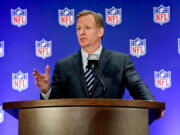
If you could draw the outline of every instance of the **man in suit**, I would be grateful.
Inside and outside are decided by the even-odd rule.
[[[104,23],[102,15],[88,10],[84,10],[77,15],[77,22],[76,27],[78,40],[81,47],[80,51],[72,55],[57,62],[54,69],[52,81],[51,86],[49,83],[50,78],[49,75],[49,66],[46,66],[45,74],[40,74],[35,68],[33,73],[35,80],[36,85],[40,88],[41,92],[41,98],[49,99],[64,98],[115,98],[122,99],[124,92],[126,86],[129,91],[131,96],[135,99],[150,100],[154,100],[154,99],[144,82],[140,78],[133,65],[131,60],[127,54],[117,52],[108,50],[104,48],[101,43],[104,33]],[[87,68],[87,59],[90,54],[94,54],[98,56],[99,62],[99,67],[97,71],[100,77],[104,84],[106,91],[104,91],[100,82],[98,78],[94,76],[92,71],[91,85],[89,87],[89,82],[87,82],[86,71],[90,72]]]

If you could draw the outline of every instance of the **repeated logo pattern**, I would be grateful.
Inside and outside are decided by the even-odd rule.
[[[113,7],[110,9],[106,8],[105,11],[106,23],[109,25],[115,26],[121,23],[122,21],[122,15],[121,8],[117,9],[114,7]]]
[[[0,41],[0,58],[4,56],[4,41]]]
[[[141,39],[138,37],[134,40],[130,39],[130,53],[132,56],[136,56],[138,59],[140,56],[144,56],[146,53],[146,39]]]
[[[27,23],[27,9],[22,9],[18,7],[17,9],[11,9],[11,21],[12,25],[14,25],[20,28],[22,26],[26,25]]]
[[[0,123],[3,123],[4,119],[4,109],[3,111],[2,106],[0,106]]]
[[[59,9],[58,12],[58,21],[60,25],[67,27],[74,24],[74,9],[70,9],[66,8],[62,10]]]
[[[36,49],[35,48],[36,52],[36,56],[38,57],[42,57],[40,58],[44,59],[51,56],[52,54],[52,41],[47,41],[44,39],[40,40],[42,41],[35,41]]]
[[[171,71],[166,71],[162,69],[163,70],[158,71],[160,72],[156,71],[154,73],[155,85],[158,89],[159,88],[164,91],[166,89],[171,87]]]
[[[158,6],[160,7],[154,7],[153,10],[153,19],[155,23],[160,23],[158,24],[163,25],[164,23],[168,23],[170,20],[170,7],[168,7],[170,6],[166,7],[162,5]]]
[[[17,73],[12,73],[12,87],[14,90],[18,90],[20,92],[28,88],[28,73],[23,73],[20,71]]]

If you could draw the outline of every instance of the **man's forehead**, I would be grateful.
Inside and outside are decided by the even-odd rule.
[[[85,14],[80,16],[78,19],[82,18],[83,17],[87,17],[85,18],[89,17],[93,17],[94,19],[94,16],[93,15],[89,13],[90,14]]]
[[[95,19],[93,15],[91,14],[88,14],[80,16],[77,20],[77,24],[80,23],[85,23],[89,24],[91,22],[95,22]],[[88,21],[87,22],[87,20],[88,20]]]

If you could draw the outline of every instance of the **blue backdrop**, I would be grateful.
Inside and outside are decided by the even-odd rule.
[[[155,97],[157,101],[162,101],[166,102],[166,107],[165,116],[158,121],[155,121],[150,127],[150,135],[180,135],[180,126],[180,108],[179,104],[180,94],[179,90],[180,86],[179,80],[180,70],[180,63],[178,62],[180,58],[180,40],[178,46],[178,39],[180,39],[180,1],[162,0],[65,0],[20,0],[1,0],[0,3],[0,92],[0,107],[5,102],[14,101],[35,100],[39,100],[39,90],[35,85],[32,73],[34,68],[43,73],[46,65],[50,65],[50,70],[51,76],[56,61],[65,57],[79,50],[79,47],[76,35],[75,18],[76,14],[83,9],[87,9],[102,13],[105,21],[107,19],[105,27],[105,33],[102,44],[106,48],[130,54],[135,66],[143,81],[148,85],[151,92]],[[18,121],[0,108],[0,135],[18,135]],[[126,90],[125,99],[132,99]]]

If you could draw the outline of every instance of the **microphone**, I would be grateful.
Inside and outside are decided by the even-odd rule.
[[[103,81],[100,76],[98,72],[99,66],[99,58],[97,54],[89,54],[88,57],[88,67],[90,70],[91,68],[94,73],[96,79],[97,77],[97,79],[100,83],[102,90],[102,96],[105,97],[107,89],[106,88],[104,85]]]
[[[88,68],[91,69],[98,69],[99,67],[98,63],[98,59],[99,59],[97,54],[89,54],[88,57]]]

